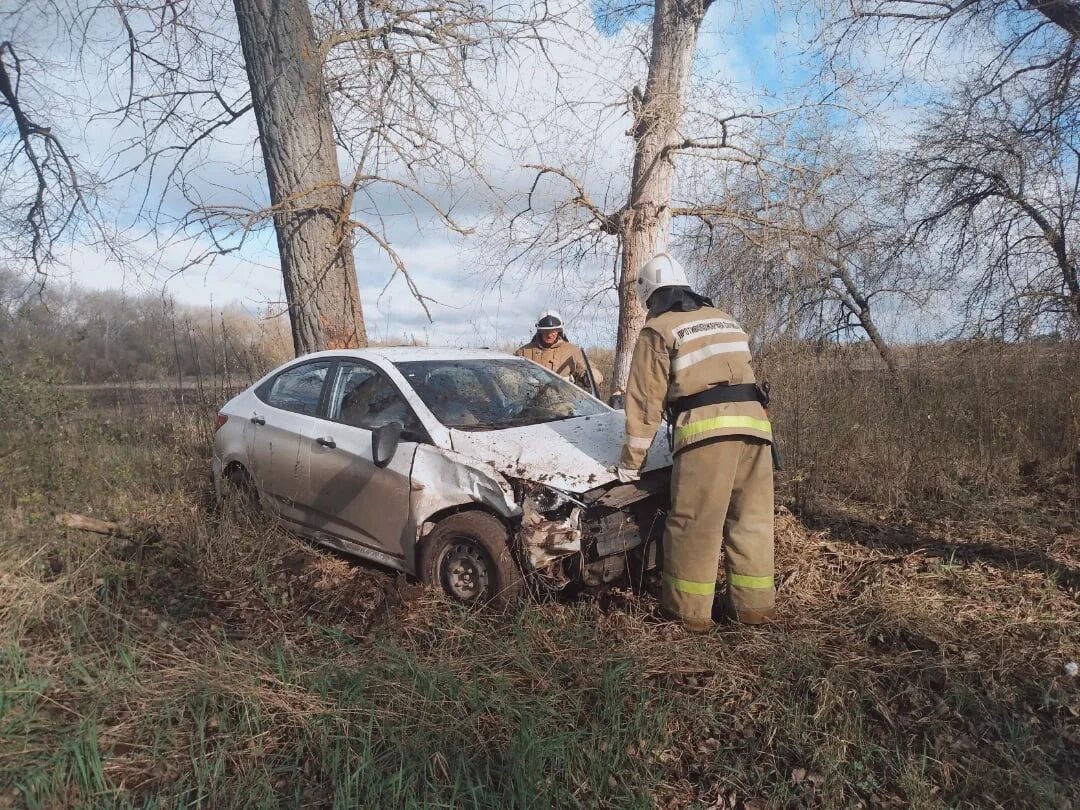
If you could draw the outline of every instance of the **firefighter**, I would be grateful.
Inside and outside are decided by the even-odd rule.
[[[584,389],[589,390],[589,367],[581,348],[572,343],[566,338],[563,319],[556,310],[545,310],[538,319],[535,325],[536,332],[532,341],[518,349],[515,354],[544,366],[562,377],[575,383]],[[603,380],[600,374],[595,368],[590,368],[597,392]]]
[[[730,315],[713,307],[711,300],[691,290],[684,268],[668,254],[660,253],[644,265],[637,281],[637,292],[648,315],[635,347],[625,393],[626,435],[616,474],[625,482],[636,480],[662,419],[666,416],[672,432],[674,463],[671,481],[671,508],[665,527],[662,568],[661,612],[693,632],[708,632],[721,614],[747,624],[762,624],[774,618],[773,460],[771,453],[772,430],[764,405],[768,399],[756,384],[746,334]],[[717,599],[717,576],[722,550],[726,574],[726,596]]]

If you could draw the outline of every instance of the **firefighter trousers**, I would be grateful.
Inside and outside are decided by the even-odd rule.
[[[665,528],[663,552],[663,585],[661,605],[667,612],[691,623],[711,622],[719,563],[723,549],[728,592],[727,609],[742,619],[770,614],[775,605],[773,516],[774,512],[773,473],[770,445],[763,440],[744,437],[726,437],[686,448],[675,456],[671,485],[672,504]]]

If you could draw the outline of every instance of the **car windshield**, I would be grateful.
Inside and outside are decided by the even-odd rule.
[[[395,365],[438,420],[448,427],[464,430],[490,430],[548,422],[603,413],[606,409],[580,389],[549,371],[524,359],[491,359],[399,362]]]

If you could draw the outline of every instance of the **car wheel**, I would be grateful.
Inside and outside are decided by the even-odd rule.
[[[227,469],[223,477],[225,485],[222,492],[224,504],[232,507],[238,512],[253,512],[258,511],[260,504],[260,498],[257,486],[251,476],[243,466],[233,463]]]
[[[439,585],[451,598],[468,605],[486,605],[502,609],[512,606],[521,596],[521,575],[509,549],[507,528],[496,518],[486,513],[473,511],[455,514],[439,522],[421,547],[419,574],[425,583]]]

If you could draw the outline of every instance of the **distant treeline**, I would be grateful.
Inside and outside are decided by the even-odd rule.
[[[256,315],[235,304],[217,308],[185,306],[161,295],[129,294],[121,290],[91,290],[74,285],[63,286],[52,282],[42,288],[28,283],[26,277],[0,270],[0,354],[28,356],[50,366],[51,373],[71,382],[83,383],[140,380],[166,380],[181,377],[228,377],[240,380],[256,377],[293,354],[287,318]]]

